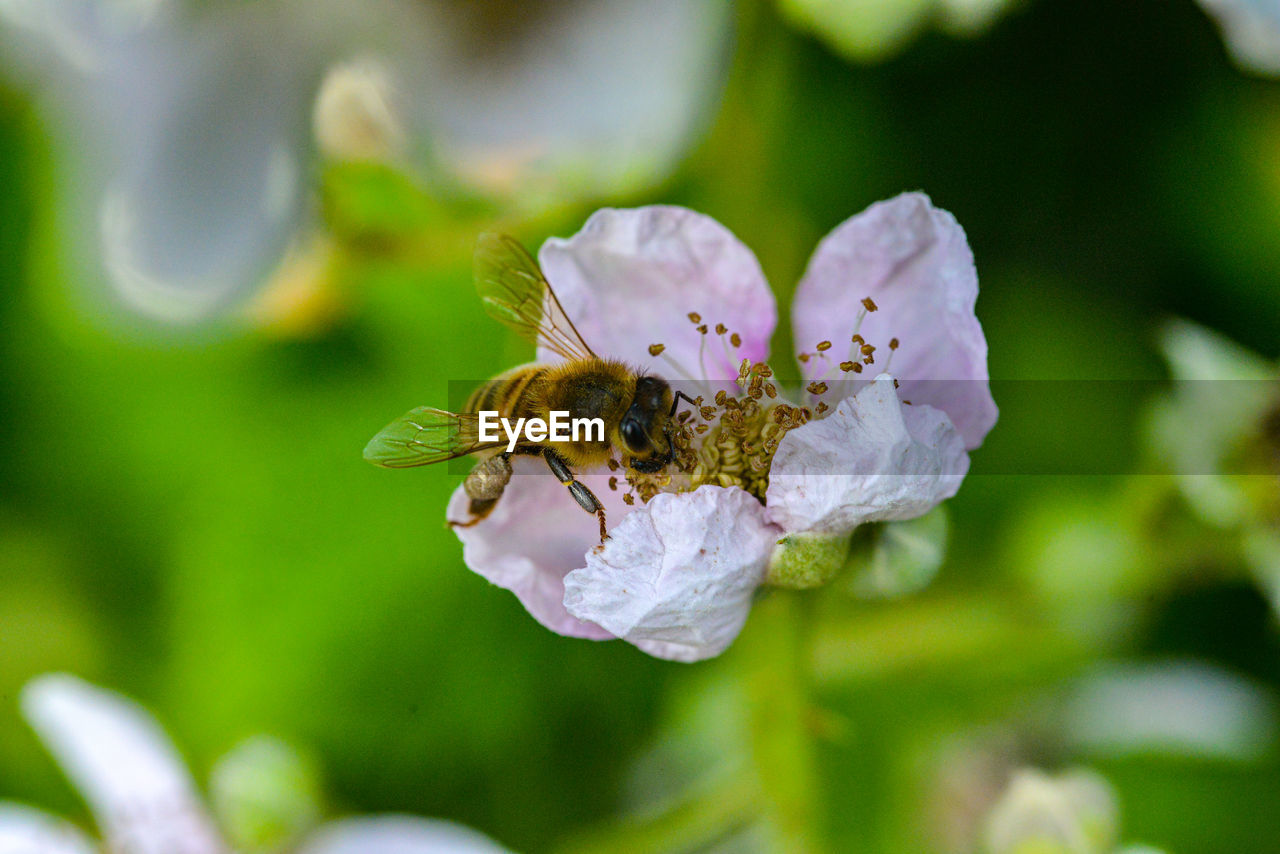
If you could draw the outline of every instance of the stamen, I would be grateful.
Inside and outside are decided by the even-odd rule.
[[[899,347],[900,342],[898,338],[894,337],[890,341],[888,345],[890,352],[889,356],[882,369],[883,372],[888,372],[894,354]]]

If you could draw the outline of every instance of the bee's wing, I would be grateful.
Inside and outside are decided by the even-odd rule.
[[[368,442],[363,453],[364,459],[377,465],[390,468],[405,468],[444,461],[475,452],[503,446],[501,442],[481,442],[479,438],[478,416],[474,414],[458,414],[427,407],[414,409],[387,425]]]
[[[487,311],[494,318],[512,327],[531,340],[572,361],[595,358],[595,353],[583,340],[564,310],[537,263],[517,240],[507,235],[486,232],[478,238],[474,261],[476,288]]]

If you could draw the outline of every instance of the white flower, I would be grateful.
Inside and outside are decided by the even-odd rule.
[[[838,551],[854,528],[867,521],[915,519],[955,493],[969,467],[967,450],[978,446],[997,418],[986,369],[986,342],[974,312],[978,286],[971,251],[956,220],[916,192],[874,205],[836,228],[818,247],[796,292],[792,321],[797,342],[816,351],[801,355],[801,369],[817,403],[802,417],[799,406],[762,393],[768,374],[752,373],[760,404],[744,403],[741,436],[730,429],[727,403],[696,442],[696,466],[632,505],[608,487],[609,471],[583,472],[581,478],[605,504],[611,537],[599,546],[595,520],[564,499],[564,486],[547,476],[513,478],[491,516],[471,527],[457,529],[468,567],[517,594],[532,615],[555,632],[587,638],[620,637],[655,655],[689,662],[719,654],[736,636],[784,536],[829,537]],[[659,207],[598,211],[573,238],[547,240],[538,257],[575,328],[598,353],[679,382],[709,405],[717,390],[736,390],[743,360],[762,366],[777,317],[774,298],[752,253],[719,223],[690,209]],[[449,504],[449,519],[465,518],[468,497],[460,487]],[[515,461],[516,473],[537,472],[536,461]],[[774,415],[785,415],[789,427],[782,431]],[[539,351],[539,360],[555,362],[554,354]]]
[[[68,271],[147,315],[173,322],[193,322],[240,303],[266,280],[291,242],[308,231],[313,125],[322,150],[334,156],[398,156],[425,176],[444,175],[511,199],[534,195],[533,203],[636,190],[664,177],[692,139],[721,84],[729,7],[719,0],[578,0],[542,5],[486,0],[462,4],[433,0],[263,0],[254,3],[184,0],[0,0],[0,43],[12,69],[41,86],[63,164],[56,208],[68,247]]]
[[[22,711],[88,803],[103,838],[100,846],[73,825],[33,808],[0,802],[0,854],[89,854],[100,851],[115,854],[228,854],[231,850],[198,795],[195,784],[170,741],[152,717],[137,704],[66,674],[39,676],[25,687],[21,699]],[[297,854],[500,854],[505,850],[478,833],[447,822],[400,816],[383,816],[339,821],[319,827],[289,849]]]

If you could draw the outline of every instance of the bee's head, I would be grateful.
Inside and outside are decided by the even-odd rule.
[[[620,444],[630,457],[630,466],[640,472],[658,472],[672,460],[672,451],[667,429],[673,402],[673,393],[667,382],[657,377],[641,376],[636,381],[634,398],[619,425]]]

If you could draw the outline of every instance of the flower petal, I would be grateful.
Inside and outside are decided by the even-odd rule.
[[[142,91],[150,120],[116,130],[123,140],[117,156],[103,163],[95,152],[83,152],[93,171],[104,175],[94,213],[101,261],[114,292],[134,308],[159,319],[177,322],[200,320],[256,288],[272,270],[298,228],[305,192],[302,159],[308,150],[311,93],[319,70],[301,45],[280,37],[270,9],[248,10],[190,32],[171,30],[158,34],[147,46],[96,81],[95,92],[108,107],[126,96],[138,100]]]
[[[1217,21],[1230,54],[1236,63],[1247,70],[1266,75],[1280,75],[1280,7],[1272,0],[1199,0],[1201,6]]]
[[[298,850],[298,854],[507,854],[507,850],[478,832],[457,824],[437,819],[426,819],[408,816],[387,815],[366,818],[350,819],[329,823],[318,830]]]
[[[892,356],[892,373],[901,380],[902,398],[944,410],[963,436],[967,448],[977,448],[996,420],[997,411],[990,393],[986,341],[974,311],[979,288],[973,258],[964,233],[952,215],[934,207],[924,194],[908,193],[874,205],[838,226],[819,244],[798,287],[793,307],[793,324],[798,348],[809,351],[820,341],[834,341],[836,354],[848,346],[863,298],[871,297],[879,308],[865,317],[859,333],[875,348],[879,365],[889,356],[889,341],[897,337],[901,346]],[[813,359],[801,367],[810,378],[829,369],[825,359]]]
[[[74,826],[63,820],[24,805],[0,802],[0,854],[94,854],[95,846]]]
[[[969,460],[961,438],[946,413],[928,406],[900,404],[891,376],[881,375],[851,398],[841,401],[828,416],[787,432],[772,461],[766,506],[768,519],[789,532],[846,533],[863,522],[911,519],[925,514],[942,501],[954,495],[968,470]]]
[[[151,716],[137,704],[63,673],[39,677],[24,687],[21,702],[24,714],[89,804],[111,849],[135,854],[215,854],[226,851],[197,796],[194,785],[174,747]]]
[[[421,3],[424,20],[417,49],[423,70],[410,82],[417,123],[446,164],[468,180],[494,191],[561,203],[571,197],[611,195],[640,189],[667,174],[695,134],[722,86],[731,31],[730,7],[715,0],[651,0],[640,5],[628,0],[574,0],[510,7],[499,4]]]
[[[600,541],[596,517],[583,511],[539,458],[513,457],[513,477],[489,516],[474,526],[454,528],[464,547],[464,560],[468,567],[494,584],[512,591],[535,619],[553,631],[566,636],[608,640],[614,636],[599,626],[576,619],[564,609],[564,576],[582,563],[584,554]],[[591,489],[604,506],[610,525],[616,525],[631,509],[621,501],[620,493],[609,491],[605,474],[577,473],[577,478]],[[460,485],[450,500],[446,517],[457,522],[469,519],[469,499]]]
[[[755,589],[763,582],[767,561],[780,532],[765,522],[763,506],[743,489],[704,485],[691,493],[660,494],[628,516],[612,532],[610,539],[587,554],[586,567],[572,571],[565,579],[565,607],[578,618],[595,622],[650,654],[662,658],[689,662],[717,656],[736,638],[746,620]]]
[[[540,263],[568,315],[589,345],[602,355],[611,356],[676,380],[666,359],[673,360],[695,379],[732,380],[737,376],[740,359],[764,360],[776,322],[776,304],[755,256],[732,233],[708,216],[678,206],[654,206],[623,210],[605,208],[593,214],[573,238],[546,240],[539,254]],[[729,357],[712,332],[706,336],[705,371],[700,369],[699,349],[704,337],[696,331],[687,314],[694,311],[711,327],[720,322],[741,336],[742,345]],[[662,361],[649,356],[649,345],[666,344]],[[554,356],[539,349],[539,359],[554,360]]]

